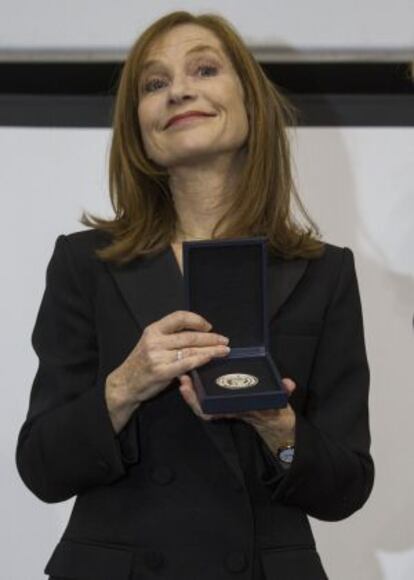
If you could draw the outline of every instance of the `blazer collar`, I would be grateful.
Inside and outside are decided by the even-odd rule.
[[[184,280],[171,246],[154,256],[137,259],[122,267],[107,263],[109,270],[115,280],[121,295],[137,325],[142,329],[173,311],[185,309],[184,294]],[[291,294],[306,270],[308,260],[303,259],[285,260],[269,255],[267,275],[268,283],[268,324],[276,316],[281,307]],[[201,421],[200,422],[206,433],[222,455],[238,480],[244,484],[244,479],[230,427],[227,421]]]

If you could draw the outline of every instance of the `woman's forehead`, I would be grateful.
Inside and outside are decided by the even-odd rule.
[[[207,50],[210,48],[214,51],[221,55],[226,55],[219,39],[212,31],[201,26],[193,24],[181,24],[164,33],[153,41],[146,52],[146,60],[158,58],[169,55],[183,55],[195,48]]]

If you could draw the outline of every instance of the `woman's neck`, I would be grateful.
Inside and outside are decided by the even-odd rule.
[[[191,239],[210,239],[214,228],[228,206],[231,194],[235,185],[237,175],[235,162],[231,163],[227,160],[221,160],[213,164],[174,167],[170,172],[169,185],[173,198],[178,218],[175,242],[179,242]]]

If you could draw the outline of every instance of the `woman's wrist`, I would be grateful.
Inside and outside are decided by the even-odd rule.
[[[280,424],[280,418],[274,420],[270,419],[266,421],[253,421],[252,423],[258,433],[275,456],[281,448],[295,445],[295,436],[296,418],[293,409],[288,421],[285,417],[282,424]]]
[[[115,433],[119,433],[126,424],[135,410],[140,406],[140,402],[131,400],[125,387],[115,380],[110,374],[107,378],[105,385],[105,399],[109,414]]]
[[[294,432],[295,431],[283,434],[279,434],[273,435],[266,432],[261,433],[259,432],[265,442],[274,455],[276,456],[281,449],[287,447],[293,447],[295,444],[295,434]]]

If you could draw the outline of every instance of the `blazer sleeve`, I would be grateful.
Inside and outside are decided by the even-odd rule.
[[[270,489],[273,500],[300,507],[311,516],[324,520],[340,520],[352,514],[364,504],[372,489],[374,477],[374,467],[370,452],[370,437],[368,411],[369,369],[366,355],[360,298],[352,251],[344,247],[342,254],[342,261],[335,290],[327,310],[309,382],[306,408],[302,414],[296,412],[296,430],[295,459],[288,470],[278,467],[277,460],[273,460],[272,468],[263,479]]]
[[[137,449],[129,449],[134,438],[135,421],[130,421],[118,437],[114,432],[105,400],[104,383],[97,378],[99,357],[91,299],[86,294],[77,275],[71,255],[68,238],[62,234],[56,241],[54,251],[47,268],[45,289],[32,335],[32,344],[39,360],[38,369],[33,382],[27,416],[18,436],[16,455],[17,468],[22,479],[29,489],[44,502],[55,502],[65,500],[91,487],[108,484],[121,477],[125,472],[127,463],[137,461]]]

